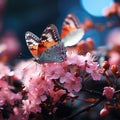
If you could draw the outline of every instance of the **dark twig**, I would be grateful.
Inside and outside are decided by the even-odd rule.
[[[85,88],[83,88],[80,90],[88,93],[89,93],[93,95],[97,95],[101,97],[102,97],[102,93],[99,92],[94,90],[90,90]]]
[[[96,106],[106,98],[103,97],[101,98],[94,103],[93,103],[82,109],[75,113],[74,113],[67,117],[62,119],[63,120],[70,120],[75,117],[84,112],[88,111],[92,108]]]
[[[120,90],[117,90],[117,92],[116,90],[114,94],[116,94],[120,93]]]
[[[96,106],[104,100],[105,100],[105,97],[103,95],[100,99],[93,103],[82,109],[77,112],[72,114],[69,116],[62,119],[60,120],[70,120],[75,117],[84,112],[88,111],[92,108]],[[120,93],[120,90],[116,90],[118,91],[115,91],[115,94]]]

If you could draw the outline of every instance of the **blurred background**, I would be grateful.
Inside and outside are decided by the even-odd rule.
[[[17,59],[29,58],[32,57],[26,45],[25,38],[24,39],[25,33],[26,31],[30,31],[40,37],[42,33],[42,32],[50,23],[54,24],[58,27],[59,33],[61,30],[62,24],[67,14],[72,13],[73,13],[78,17],[81,24],[85,22],[86,18],[93,23],[99,25],[104,25],[109,24],[108,21],[110,19],[105,17],[104,9],[108,7],[110,7],[111,4],[117,0],[101,0],[99,1],[93,0],[87,1],[89,0],[51,0],[53,1],[47,0],[26,0],[22,1],[10,0],[0,0],[0,39],[1,43],[2,43],[6,42],[10,48],[11,51],[19,51],[16,58]],[[90,37],[94,39],[96,47],[102,45],[106,44],[106,38],[108,34],[113,28],[113,25],[112,27],[108,27],[102,30],[92,28],[87,31],[86,32],[83,38],[84,40],[88,37]],[[116,22],[120,20],[116,17],[113,17],[115,18],[111,18]],[[0,46],[3,50],[4,46]],[[17,41],[16,43],[12,41]],[[120,0],[116,1],[119,2]]]

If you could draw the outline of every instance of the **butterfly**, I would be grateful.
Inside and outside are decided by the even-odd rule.
[[[63,62],[66,58],[66,48],[65,48],[63,43],[61,42],[60,37],[58,33],[58,31],[55,25],[52,24],[47,27],[46,28],[43,32],[41,36],[41,38],[37,37],[36,35],[31,32],[29,32],[29,31],[25,33],[25,37],[27,45],[31,53],[34,58],[34,62],[35,61],[41,64],[42,63],[60,62]]]
[[[62,43],[63,43],[65,47],[74,46],[75,45],[80,41],[84,34],[84,30],[80,27],[80,23],[77,17],[78,16],[76,16],[73,14],[68,14],[65,19],[63,23],[61,31],[61,35]]]

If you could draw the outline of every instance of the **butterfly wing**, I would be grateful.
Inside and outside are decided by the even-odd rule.
[[[63,44],[62,42],[61,44],[60,40],[58,43],[48,49],[44,52],[42,54],[37,61],[39,63],[47,63],[50,62],[48,63],[53,62],[63,62],[66,58],[66,49]]]
[[[38,47],[38,56],[39,56],[48,49],[53,46],[59,41],[60,41],[60,37],[59,36],[58,31],[55,25],[52,24],[47,27],[46,28],[43,32],[41,37],[40,40]]]
[[[60,39],[57,29],[55,25],[52,24],[47,27],[46,28],[43,32],[41,38],[37,37],[36,35],[31,32],[29,32],[29,31],[25,33],[25,37],[27,45],[30,51],[34,58],[38,58],[41,54],[52,46],[56,44],[58,40],[59,42],[60,40]]]
[[[63,40],[62,38],[62,43],[63,43],[65,47],[72,46],[76,45],[82,38],[84,34],[84,33],[83,29],[78,29],[76,30],[72,31],[74,32],[69,33],[69,35],[67,35]]]
[[[63,23],[61,33],[61,37],[62,39],[71,32],[75,30],[80,28],[79,21],[77,17],[73,14],[68,14]]]
[[[28,32],[25,33],[25,35],[26,43],[30,51],[34,58],[38,58],[38,46],[40,41],[39,37],[38,37],[34,34],[33,33],[28,31]]]
[[[79,22],[77,17],[73,14],[68,14],[63,23],[61,34],[62,41],[65,47],[69,46],[73,46],[79,42],[83,36],[84,34],[84,30],[80,28]]]
[[[52,24],[50,25],[44,30],[40,40],[40,44],[38,45],[38,49],[39,57],[37,61],[39,63],[54,62],[63,62],[65,60],[66,56],[66,49],[63,44],[62,42],[61,44],[59,33],[58,35],[58,31],[55,25]]]
[[[66,56],[66,49],[63,44],[60,40],[60,38],[58,32],[58,31],[55,25],[52,24],[47,27],[46,28],[43,32],[43,33],[40,39],[37,36],[30,32],[28,32],[25,34],[25,38],[29,49],[32,54],[34,57],[36,62],[40,63],[55,62],[63,62],[65,60]]]

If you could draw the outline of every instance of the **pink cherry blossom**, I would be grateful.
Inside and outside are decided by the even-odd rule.
[[[91,54],[88,52],[85,56],[81,55],[76,54],[78,53],[72,52],[74,53],[68,54],[67,59],[66,61],[65,61],[67,65],[72,65],[70,64],[74,65],[78,65],[78,66],[82,68],[80,69],[85,69],[86,61],[91,63],[92,61],[93,63],[93,58]]]
[[[24,79],[24,82],[27,82],[27,84],[25,84],[25,88],[29,91],[35,91],[35,93],[37,89],[39,93],[40,92],[39,94],[43,95],[41,94],[43,94],[50,89],[53,89],[54,87],[54,85],[52,81],[49,81],[44,78],[46,77],[41,74],[32,74],[30,75]]]
[[[43,102],[44,100],[43,96],[42,99],[40,98],[43,94],[44,96],[44,94],[46,91],[46,85],[45,87],[46,83],[44,86],[44,82],[45,81],[41,80],[41,76],[37,75],[39,76],[34,75],[30,75],[32,76],[30,77],[28,82],[30,83],[26,84],[25,88],[28,92],[28,94],[29,98],[34,99],[38,99],[39,97],[39,104],[41,103],[41,99]],[[47,87],[48,89],[48,86]]]
[[[73,64],[74,66],[74,64],[78,65],[81,69],[79,70],[85,69],[86,71],[86,72],[90,73],[94,81],[95,80],[100,80],[101,78],[101,76],[99,68],[99,64],[97,62],[93,62],[93,58],[89,52],[84,56],[82,55],[72,54],[70,57],[69,55],[67,60],[68,61],[66,61],[68,65]],[[87,62],[87,66],[86,64]]]
[[[83,69],[87,68],[86,67],[86,62],[91,62],[89,63],[93,62],[93,58],[89,52],[84,56],[83,55],[79,55],[79,61],[78,65]]]
[[[37,106],[34,101],[30,101],[29,99],[25,100],[22,100],[23,106],[22,107],[24,111],[24,114],[30,114],[30,112],[37,113],[37,112],[41,112],[41,108],[38,104]]]
[[[6,102],[12,105],[13,105],[16,100],[21,100],[22,99],[22,95],[19,93],[16,94],[9,90],[9,86],[7,82],[4,80],[0,80],[0,84],[1,82],[0,87],[0,106],[4,105],[5,103]]]
[[[56,91],[50,90],[49,93],[50,93],[50,97],[52,97],[53,103],[54,104],[59,101],[62,95],[66,94],[66,91],[61,89],[61,90]]]
[[[61,83],[64,83],[64,87],[70,92],[74,91],[78,92],[81,88],[81,82],[80,77],[76,77],[72,74],[68,72],[67,72],[64,77],[61,77],[60,80]]]
[[[99,66],[97,62],[88,62],[90,61],[87,62],[86,71],[88,73],[90,73],[94,81],[95,80],[100,80],[101,78],[100,69],[98,68]]]
[[[78,64],[79,60],[79,55],[75,52],[69,52],[71,53],[67,52],[67,60],[65,61],[67,65],[73,65]]]
[[[54,86],[53,85],[52,81],[47,81],[45,80],[43,75],[41,74],[33,73],[35,74],[32,74],[28,76],[25,77],[24,82],[25,88],[23,88],[27,91],[27,95],[28,99],[24,100],[22,100],[23,104],[23,109],[25,113],[25,114],[29,114],[31,112],[35,112],[33,113],[40,112],[41,112],[41,109],[40,104],[46,100],[47,99],[46,92],[47,94],[48,90],[53,89]]]
[[[24,79],[27,75],[27,77],[32,74],[39,74],[41,71],[41,66],[35,62],[31,59],[28,60],[24,61],[26,60],[22,61],[21,61],[17,64],[16,65],[14,69],[15,74],[19,79],[23,79],[24,76]]]
[[[103,95],[109,100],[111,100],[113,97],[115,90],[113,87],[110,87],[106,86],[105,88],[104,86]]]
[[[94,59],[93,58],[91,54],[91,53],[88,52],[85,56],[84,59],[86,61],[93,62]]]
[[[58,63],[48,63],[47,65],[46,63],[43,69],[46,80],[58,79],[59,78],[62,76],[64,76],[65,72],[63,68],[62,64]]]

